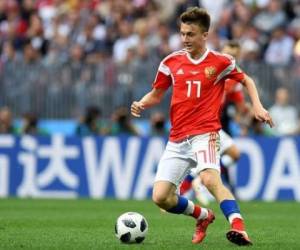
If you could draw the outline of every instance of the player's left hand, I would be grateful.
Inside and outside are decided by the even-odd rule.
[[[267,110],[266,110],[262,107],[254,107],[254,115],[256,119],[260,121],[268,124],[271,128],[275,126],[274,125],[272,118]]]

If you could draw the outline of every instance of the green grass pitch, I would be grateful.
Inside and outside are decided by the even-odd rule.
[[[188,217],[161,213],[159,209],[150,201],[91,200],[87,199],[71,200],[42,200],[20,199],[0,199],[0,249],[153,249],[157,250],[172,249],[233,249],[238,247],[228,242],[225,235],[229,227],[215,202],[211,206],[216,214],[216,221],[209,227],[207,237],[201,245],[192,245],[191,238],[194,228],[194,220]],[[250,249],[300,249],[300,204],[295,202],[244,202],[240,204],[247,226],[249,234],[254,244]],[[118,216],[127,211],[134,211],[142,213],[146,218],[149,224],[149,230],[145,241],[141,244],[126,245],[119,242],[114,235],[114,225]]]

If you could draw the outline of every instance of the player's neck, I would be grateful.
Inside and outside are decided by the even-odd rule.
[[[204,47],[200,49],[199,50],[192,53],[189,53],[190,57],[195,60],[197,60],[201,58],[206,51],[207,49],[208,48]]]

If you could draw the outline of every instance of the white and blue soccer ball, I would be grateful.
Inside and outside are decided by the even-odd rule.
[[[115,234],[118,239],[123,243],[141,243],[145,238],[148,231],[148,224],[145,218],[140,214],[136,212],[126,212],[118,217],[117,221],[115,225]]]

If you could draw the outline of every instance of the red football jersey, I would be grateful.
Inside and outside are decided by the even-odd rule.
[[[225,94],[224,99],[225,104],[230,102],[235,104],[238,105],[244,102],[245,98],[244,99],[243,87],[241,83],[240,82],[233,79],[228,79],[226,80],[225,89]]]
[[[219,115],[220,115],[222,99],[223,99],[225,79],[232,79],[241,82],[244,78],[244,74],[238,70],[235,64],[235,60],[230,56],[213,51],[207,49],[203,56],[197,60],[191,58],[189,54],[183,50],[175,52],[163,59],[159,66],[155,80],[153,84],[153,88],[158,88],[167,89],[171,86],[173,87],[171,104],[170,109],[170,120],[171,124],[170,141],[178,141],[188,136],[218,131],[221,127]]]

